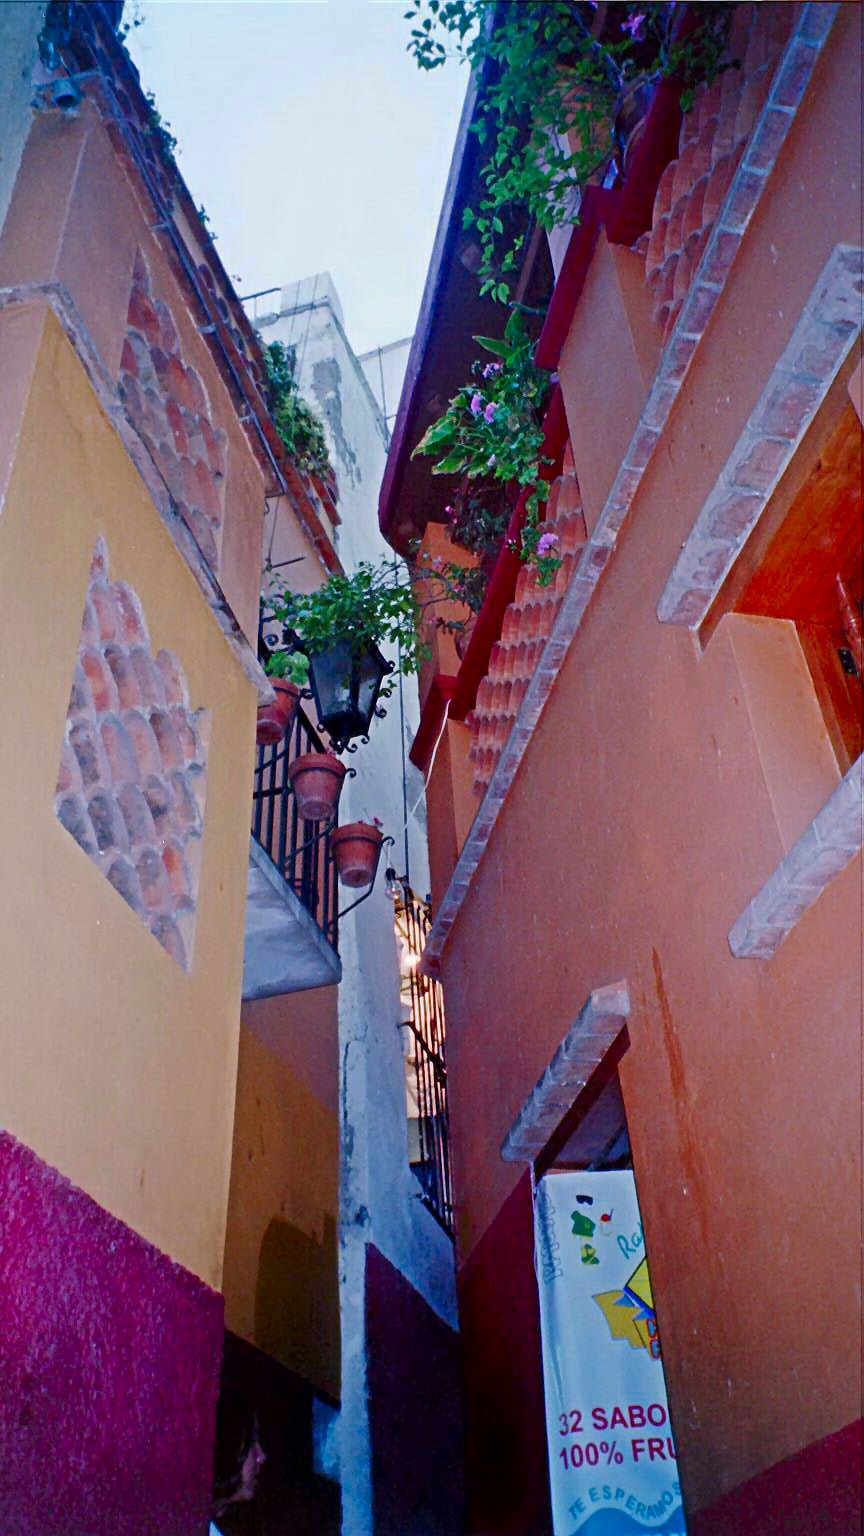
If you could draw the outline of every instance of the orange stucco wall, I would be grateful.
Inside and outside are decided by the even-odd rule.
[[[99,406],[82,365],[52,314],[38,303],[0,313],[0,365],[16,424],[4,428],[16,451],[0,520],[0,832],[6,873],[0,889],[0,1050],[4,1063],[0,1093],[0,1123],[114,1214],[211,1285],[220,1282],[229,1175],[239,1016],[250,792],[256,697],[118,438]],[[100,535],[106,542],[114,578],[130,582],[143,604],[154,647],[174,651],[185,670],[193,703],[212,712],[194,959],[188,974],[168,955],[61,825],[54,813],[54,793],[91,558]]]
[[[227,1327],[309,1380],[317,1389],[337,1398],[339,1394],[339,1323],[337,1241],[339,1144],[338,1125],[338,1025],[334,987],[244,1005],[240,1044],[231,1182],[224,1274]]]
[[[861,873],[860,858],[819,897],[771,961],[733,959],[728,929],[839,778],[795,639],[781,622],[725,617],[703,652],[688,631],[658,623],[655,606],[679,550],[836,242],[860,243],[859,10],[844,7],[601,583],[562,667],[443,955],[460,1258],[465,1265],[516,1184],[520,1169],[502,1162],[496,1152],[516,1113],[591,989],[623,979],[631,994],[630,1047],[620,1069],[652,1269],[685,1493],[692,1509],[858,1416],[861,1402],[859,1297],[860,1167]],[[621,460],[616,425],[591,407],[591,344],[567,350],[561,376],[571,420],[591,418],[594,473]]]

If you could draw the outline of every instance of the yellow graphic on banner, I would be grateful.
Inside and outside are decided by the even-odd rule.
[[[595,1294],[592,1298],[600,1308],[608,1325],[612,1339],[626,1342],[633,1348],[645,1348],[653,1359],[659,1359],[660,1351],[647,1258],[643,1258],[621,1290],[613,1290]]]

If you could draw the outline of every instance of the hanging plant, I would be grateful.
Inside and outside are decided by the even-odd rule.
[[[398,669],[405,675],[415,674],[432,653],[423,633],[429,620],[441,629],[458,634],[465,628],[466,620],[435,615],[441,605],[456,603],[478,613],[485,593],[486,574],[478,568],[467,568],[424,553],[406,565],[383,557],[377,564],[363,560],[352,574],[332,574],[322,586],[308,594],[291,592],[272,572],[265,605],[265,621],[280,625],[285,643],[272,651],[264,667],[271,678],[285,678],[302,688],[309,685],[316,658],[344,657],[343,670],[390,647],[396,652]],[[377,695],[385,699],[393,693],[394,683],[384,680]],[[415,584],[423,581],[422,598]]]
[[[614,149],[613,127],[619,102],[637,81],[673,77],[681,84],[683,109],[691,107],[696,86],[733,63],[726,55],[731,4],[699,5],[697,26],[681,42],[672,38],[675,4],[600,4],[598,0],[521,0],[498,6],[495,0],[418,0],[405,16],[414,22],[408,47],[420,68],[431,71],[455,55],[478,73],[488,60],[488,76],[473,129],[482,146],[481,195],[475,206],[465,208],[462,222],[476,233],[481,253],[478,270],[482,292],[505,304],[511,300],[513,278],[528,228],[537,224],[546,230],[578,220],[578,199],[572,194],[608,165]]]
[[[475,362],[471,370],[475,378],[452,398],[444,414],[429,427],[412,455],[440,456],[431,473],[459,475],[471,480],[481,477],[527,490],[525,514],[518,551],[521,559],[535,566],[541,586],[549,583],[562,562],[555,553],[558,536],[541,530],[539,513],[548,495],[548,484],[542,477],[542,467],[553,462],[543,454],[542,410],[548,387],[549,374],[533,363],[533,343],[526,330],[520,310],[512,310],[501,339],[475,336],[474,340],[496,360],[488,363]]]
[[[454,496],[453,502],[444,508],[448,524],[448,537],[453,544],[484,559],[496,556],[501,546],[512,512],[507,493],[507,488],[490,476],[474,481],[467,477]]]

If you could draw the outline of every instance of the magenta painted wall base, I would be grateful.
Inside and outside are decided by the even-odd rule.
[[[463,1265],[458,1278],[464,1366],[466,1411],[466,1472],[468,1492],[468,1530],[496,1536],[552,1536],[537,1282],[534,1270],[533,1212],[530,1179],[526,1170]]]
[[[722,1500],[690,1517],[688,1526],[692,1536],[781,1536],[860,1536],[864,1525],[862,1517],[862,1420],[858,1420],[840,1431],[802,1449],[799,1453],[773,1466],[726,1495]]]
[[[139,1237],[6,1133],[0,1133],[0,1531],[5,1536],[206,1536],[209,1515],[215,1412],[223,1334],[221,1297]]]
[[[458,1335],[432,1311],[424,1299],[373,1244],[366,1249],[365,1305],[375,1536],[462,1536],[465,1530],[462,1482],[463,1447]]]

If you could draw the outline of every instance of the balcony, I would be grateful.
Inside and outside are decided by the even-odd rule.
[[[330,842],[336,822],[306,822],[300,817],[288,777],[288,766],[297,756],[325,749],[300,708],[285,739],[274,747],[258,747],[254,781],[244,949],[243,1001],[259,999],[338,983],[341,977],[338,943],[337,875]]]

